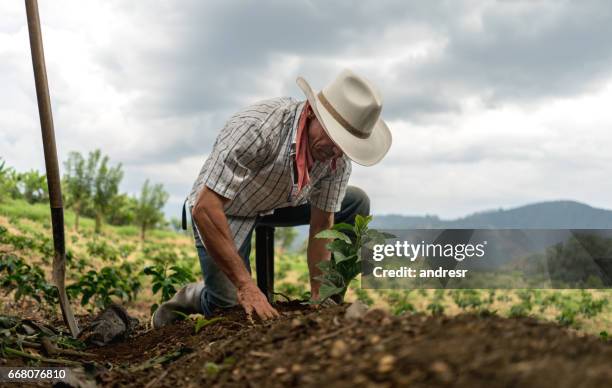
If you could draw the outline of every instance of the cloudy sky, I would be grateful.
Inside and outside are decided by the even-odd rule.
[[[126,174],[121,190],[136,194],[146,178],[163,183],[172,195],[165,212],[178,217],[181,203],[210,150],[216,134],[230,114],[253,101],[276,96],[302,97],[294,79],[301,74],[318,90],[348,66],[377,85],[384,98],[383,113],[395,140],[386,160],[371,168],[354,165],[351,182],[370,193],[373,213],[436,214],[448,219],[484,209],[511,207],[542,200],[573,199],[599,207],[612,208],[612,44],[612,4],[608,1],[402,1],[207,1],[39,0],[58,149],[62,161],[72,149],[85,153],[99,147],[115,162],[122,162]],[[0,2],[0,157],[19,170],[44,167],[24,5],[22,1]]]

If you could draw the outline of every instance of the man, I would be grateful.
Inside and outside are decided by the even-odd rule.
[[[187,201],[192,216],[195,239],[205,282],[188,284],[169,301],[161,305],[152,317],[152,324],[157,329],[177,319],[180,312],[213,315],[217,309],[241,305],[250,316],[254,311],[262,320],[279,316],[251,278],[249,258],[252,232],[257,224],[276,226],[310,225],[307,254],[312,300],[318,299],[320,285],[314,278],[321,274],[317,265],[321,260],[330,260],[330,253],[325,247],[327,240],[313,238],[319,232],[332,227],[335,221],[353,223],[356,214],[369,215],[369,199],[362,190],[347,185],[351,170],[351,160],[365,166],[374,165],[382,159],[391,145],[391,133],[380,117],[382,103],[380,95],[368,81],[349,70],[345,70],[329,85],[316,95],[305,80],[299,76],[297,83],[306,96],[306,101],[296,101],[290,98],[280,98],[264,101],[249,107],[231,117],[217,138],[211,154],[204,164]]]

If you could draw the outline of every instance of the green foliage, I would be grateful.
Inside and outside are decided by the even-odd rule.
[[[42,174],[35,170],[30,171],[18,174],[18,178],[17,187],[22,197],[29,203],[42,203],[48,201],[48,189],[46,179],[46,175]]]
[[[5,200],[11,198],[15,199],[21,197],[17,186],[18,179],[18,175],[13,168],[6,166],[6,162],[0,159],[0,202],[7,201]]]
[[[40,267],[33,267],[28,264],[21,258],[13,254],[4,254],[0,256],[0,287],[4,288],[9,293],[15,290],[14,299],[17,301],[25,297],[29,297],[40,303],[44,301],[52,305],[58,304],[58,293],[56,288],[45,280],[44,273]]]
[[[444,313],[445,309],[443,301],[444,299],[444,290],[439,289],[435,292],[433,300],[426,306],[426,310],[428,310],[432,315],[436,316],[441,315]]]
[[[119,250],[112,245],[106,242],[106,240],[95,238],[87,243],[87,251],[91,256],[99,258],[106,261],[114,262],[118,260],[120,254]]]
[[[144,268],[143,274],[151,277],[152,291],[154,295],[160,293],[161,297],[160,302],[162,303],[170,299],[176,292],[178,288],[186,284],[195,280],[193,273],[189,268],[177,265],[171,265],[167,262],[149,266]]]
[[[76,283],[72,284],[67,287],[68,294],[72,297],[81,297],[81,305],[86,307],[93,300],[93,307],[104,308],[113,303],[112,297],[116,297],[121,301],[130,301],[136,298],[138,291],[140,290],[141,284],[137,271],[135,271],[133,264],[125,262],[119,266],[106,266],[97,271],[92,269],[83,274]]]
[[[599,337],[604,341],[606,341],[610,340],[610,337],[607,331],[602,331],[599,333]]]
[[[164,189],[162,184],[149,185],[149,180],[146,180],[142,187],[141,194],[135,205],[134,214],[134,218],[140,227],[141,231],[141,239],[144,243],[146,231],[150,228],[154,227],[164,220],[162,209],[168,199],[169,195]]]
[[[372,306],[374,303],[374,301],[371,297],[366,289],[358,288],[354,289],[357,299],[358,300],[368,306]]]
[[[101,229],[101,224],[105,214],[109,212],[113,199],[118,193],[120,183],[123,177],[122,164],[111,167],[109,164],[109,160],[108,156],[102,156],[100,150],[94,150],[89,156],[91,162],[95,167],[95,174],[93,182],[92,202],[96,219],[95,232],[99,233]]]
[[[463,310],[472,309],[478,309],[483,305],[483,301],[481,299],[479,291],[474,289],[463,289],[461,290],[454,290],[451,294],[453,300],[456,305]]]
[[[114,196],[111,200],[109,206],[109,210],[106,215],[106,219],[109,224],[116,225],[125,225],[135,223],[135,211],[138,205],[137,199],[131,197],[124,193]]]
[[[48,189],[45,175],[35,170],[31,170],[27,172],[19,173],[12,168],[6,166],[6,162],[0,159],[0,202],[10,198],[15,199],[22,199],[31,204],[36,203],[40,203],[48,201]]]
[[[372,216],[364,217],[357,214],[354,226],[344,223],[335,224],[331,229],[320,232],[314,237],[318,238],[333,239],[326,247],[333,254],[330,262],[321,262],[318,266],[323,274],[316,279],[321,282],[319,303],[335,294],[343,299],[349,284],[361,271],[361,253],[362,247],[370,247],[375,244],[384,243],[385,239],[393,236],[368,228],[368,224],[372,220]]]
[[[34,251],[40,253],[44,262],[50,262],[50,260],[53,256],[54,252],[53,244],[51,239],[38,232],[33,232],[31,236],[25,235],[16,235],[9,233],[5,227],[0,226],[0,244],[4,244],[10,246],[13,248],[10,252],[19,251]]]
[[[66,206],[70,207],[75,213],[75,230],[78,230],[78,221],[80,216],[86,212],[91,212],[93,188],[95,172],[95,160],[91,157],[86,161],[80,153],[76,152],[70,152],[67,161],[64,163],[65,171],[63,178],[63,192],[66,199]]]

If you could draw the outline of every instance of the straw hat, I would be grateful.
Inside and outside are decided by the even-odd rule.
[[[364,166],[370,166],[379,162],[385,155],[391,146],[392,140],[391,132],[384,121],[380,117],[382,109],[382,99],[376,89],[365,79],[348,69],[341,72],[333,82],[316,94],[305,79],[298,77],[296,82],[305,94],[316,116],[326,132],[338,147],[353,161]]]

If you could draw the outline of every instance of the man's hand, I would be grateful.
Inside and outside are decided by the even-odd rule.
[[[272,318],[279,317],[279,313],[269,303],[267,299],[258,287],[251,281],[246,283],[237,289],[237,298],[239,302],[245,310],[250,319],[254,310],[260,319],[264,320]]]

